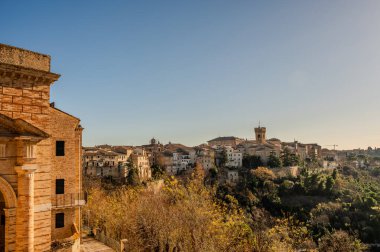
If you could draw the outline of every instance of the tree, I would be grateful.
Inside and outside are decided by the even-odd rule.
[[[274,173],[270,170],[264,167],[257,167],[259,168],[250,171],[250,172],[254,177],[255,178],[261,182],[263,182],[267,180],[274,180],[276,177]]]
[[[294,153],[291,152],[289,148],[285,148],[282,152],[281,155],[281,159],[283,166],[287,167],[288,166],[294,166],[299,165],[300,162],[299,157],[299,156]]]
[[[356,252],[363,251],[367,248],[360,241],[354,237],[343,231],[339,230],[339,231],[332,232],[334,233],[324,235],[321,239],[318,246],[319,250],[319,251],[326,252],[342,252],[351,251]]]
[[[332,176],[328,176],[326,180],[325,188],[328,193],[331,193],[333,189],[335,182],[334,178]]]
[[[271,152],[270,157],[269,155],[267,163],[268,167],[273,168],[281,167],[282,166],[280,158],[276,156],[274,152]]]
[[[129,169],[127,177],[127,183],[132,186],[135,186],[140,184],[139,175],[138,177],[138,172],[137,168],[133,167],[134,168]]]
[[[225,148],[224,147],[220,153],[219,160],[219,167],[224,167],[228,160],[227,152]]]
[[[135,186],[139,184],[140,184],[139,176],[138,175],[138,170],[137,168],[133,163],[131,155],[128,160],[127,166],[128,168],[128,174],[126,178],[127,183],[130,185]]]
[[[211,184],[211,185],[215,185],[218,180],[218,169],[215,167],[213,167],[209,169],[208,174],[209,180]]]
[[[165,171],[164,167],[161,166],[157,164],[153,164],[151,167],[153,180],[154,179],[158,179],[162,178],[165,173]]]
[[[243,163],[243,167],[247,168],[248,169],[253,169],[263,165],[263,163],[260,156],[254,155],[248,155],[244,156],[242,161]]]

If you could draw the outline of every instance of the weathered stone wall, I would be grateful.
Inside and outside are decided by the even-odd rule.
[[[50,108],[51,119],[51,138],[52,144],[54,147],[56,141],[65,141],[65,156],[55,156],[55,153],[52,154],[52,158],[51,183],[51,194],[55,196],[56,179],[64,179],[64,190],[69,198],[71,194],[75,198],[81,190],[80,182],[81,174],[81,169],[78,160],[80,160],[81,141],[80,143],[81,134],[77,134],[76,130],[79,123],[78,119],[54,108]],[[75,214],[73,209],[57,210],[57,211],[65,213],[65,227],[57,229],[55,229],[55,214],[52,214],[52,240],[61,239],[72,235],[71,224],[76,223],[79,228],[80,224],[76,219]]]
[[[50,56],[38,53],[23,49],[2,44],[0,44],[0,62],[3,63],[30,68],[38,70],[46,71],[50,71]]]
[[[15,119],[20,118],[48,133],[50,132],[49,104],[50,90],[50,83],[42,83],[34,82],[28,83],[28,76],[21,77],[2,75],[0,78],[0,113]],[[51,141],[48,139],[38,143],[36,149],[36,162],[38,165],[38,169],[34,175],[34,184],[35,188],[34,193],[35,217],[35,237],[34,241],[36,249],[46,249],[50,247],[51,233],[50,226],[51,212],[49,208],[51,193],[51,178],[50,174],[51,166],[51,149],[52,151]],[[14,188],[16,192],[18,191],[17,184],[17,174],[9,166],[9,173],[4,176]],[[25,238],[23,241],[28,242]],[[13,162],[11,158],[9,162]]]

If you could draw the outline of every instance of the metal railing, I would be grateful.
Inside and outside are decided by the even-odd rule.
[[[54,208],[62,208],[69,207],[82,206],[86,204],[87,200],[87,193],[83,192],[81,193],[77,193],[59,194],[53,195],[51,200],[53,209]]]

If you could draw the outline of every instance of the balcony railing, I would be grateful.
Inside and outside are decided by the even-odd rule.
[[[61,194],[53,195],[52,198],[52,207],[55,208],[62,208],[71,207],[82,206],[86,204],[87,200],[87,193],[70,193],[66,194]]]

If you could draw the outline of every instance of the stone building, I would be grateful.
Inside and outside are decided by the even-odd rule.
[[[196,152],[196,162],[202,165],[203,168],[207,171],[211,169],[212,168],[216,167],[215,160],[215,150],[210,147],[207,145],[201,145],[194,148]]]
[[[1,251],[50,251],[52,241],[69,238],[74,242],[74,248],[79,251],[80,241],[80,208],[84,203],[84,198],[81,192],[81,161],[82,129],[79,119],[60,110],[50,105],[50,86],[61,77],[50,71],[50,56],[37,53],[22,49],[0,44],[0,210],[1,214],[0,237],[0,245]]]
[[[130,161],[137,170],[140,181],[145,181],[151,179],[152,175],[149,159],[149,158],[146,152],[143,148],[136,148],[132,154],[130,156]]]
[[[195,165],[196,159],[196,151],[194,148],[185,146],[181,144],[170,143],[164,146],[164,152],[158,153],[157,160],[158,165],[164,167],[168,175],[176,175],[187,170]]]
[[[111,177],[115,179],[124,180],[127,175],[127,161],[131,153],[128,152],[122,153],[110,150],[113,148],[107,149],[102,149],[94,147],[87,147],[83,149],[83,170],[84,174],[90,176]],[[118,150],[121,151],[120,147]]]
[[[237,149],[238,149],[246,155],[252,155],[259,156],[264,163],[264,164],[268,161],[268,157],[272,154],[278,157],[280,156],[282,151],[286,148],[299,156],[301,160],[308,158],[315,158],[317,159],[321,157],[321,147],[317,144],[309,144],[299,143],[298,141],[290,142],[283,142],[276,138],[266,139],[266,128],[259,126],[254,129],[255,133],[255,140],[246,140],[237,145]]]
[[[214,139],[207,141],[208,145],[212,147],[225,146],[230,146],[234,148],[239,144],[243,142],[245,140],[240,138],[232,136],[229,136],[225,137],[218,137]]]
[[[142,149],[143,147],[147,153],[148,157],[149,155],[149,160],[150,164],[154,165],[158,164],[158,160],[157,159],[159,155],[164,149],[164,148],[163,144],[162,144],[154,138],[153,137],[150,141],[150,144],[146,145],[142,145]]]

